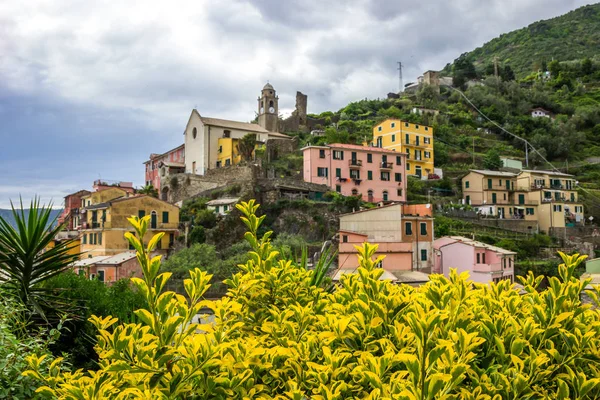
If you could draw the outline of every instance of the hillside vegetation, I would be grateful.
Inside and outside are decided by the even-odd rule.
[[[542,69],[545,64],[553,60],[566,61],[582,59],[586,57],[592,58],[600,56],[600,4],[595,4],[582,7],[558,17],[533,23],[526,27],[502,35],[492,40],[480,47],[463,55],[467,59],[481,69],[493,63],[494,57],[498,57],[499,63],[510,64],[518,79],[526,76],[532,71]],[[449,64],[444,71],[451,72],[452,65]]]

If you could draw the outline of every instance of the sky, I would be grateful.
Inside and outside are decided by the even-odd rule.
[[[132,181],[137,187],[144,184],[144,164],[150,153],[162,153],[183,143],[183,131],[193,107],[203,116],[245,121],[254,119],[259,91],[268,80],[278,92],[280,112],[289,114],[294,107],[296,90],[308,95],[308,112],[336,111],[350,102],[366,98],[380,98],[399,89],[397,61],[403,62],[404,83],[411,82],[428,69],[439,70],[463,53],[470,51],[499,35],[569,11],[594,1],[566,0],[354,0],[331,1],[311,0],[144,1],[82,0],[0,0],[0,186],[0,208],[8,208],[10,199],[39,197],[59,208],[65,195],[81,189],[90,189],[94,179]]]

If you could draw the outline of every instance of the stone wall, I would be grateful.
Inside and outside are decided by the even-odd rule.
[[[207,170],[206,175],[199,175],[184,173],[172,175],[161,187],[161,193],[165,192],[168,193],[168,201],[174,203],[197,196],[200,193],[220,187],[226,186],[237,183],[243,186],[251,187],[257,176],[261,174],[260,167],[253,165],[237,165],[233,166]]]
[[[297,151],[298,145],[298,139],[299,138],[295,137],[291,139],[269,139],[266,143],[266,161],[269,162],[275,160],[279,157]]]
[[[483,218],[471,221],[475,224],[492,227],[494,227],[515,232],[527,233],[531,234],[538,233],[539,229],[538,223],[535,221],[518,220],[506,219],[488,219]]]

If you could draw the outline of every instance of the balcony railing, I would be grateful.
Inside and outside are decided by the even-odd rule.
[[[348,162],[350,167],[362,167],[362,160],[354,159],[350,159]]]
[[[392,169],[393,167],[393,163],[391,162],[381,162],[380,164],[380,168],[383,169]]]
[[[353,178],[353,182],[357,185],[360,185],[362,181],[361,179]]]

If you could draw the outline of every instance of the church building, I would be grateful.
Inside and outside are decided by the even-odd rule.
[[[185,138],[185,173],[204,175],[207,170],[237,164],[242,160],[238,148],[239,140],[247,134],[255,134],[257,144],[263,144],[272,139],[291,139],[286,135],[278,132],[279,119],[278,114],[278,97],[275,90],[271,84],[267,83],[263,88],[258,103],[258,124],[205,117],[200,114],[195,108],[192,111],[184,132]]]

